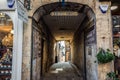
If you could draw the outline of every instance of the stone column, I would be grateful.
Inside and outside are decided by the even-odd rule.
[[[96,11],[95,9],[96,17],[96,32],[97,46],[97,52],[99,48],[110,49],[112,52],[112,27],[111,16],[111,12],[110,8],[111,2],[99,2],[96,0]],[[112,71],[113,67],[113,63],[111,61],[110,63],[104,64],[98,64],[98,80],[106,80],[106,74],[111,71]],[[102,13],[99,8],[99,6],[102,4],[107,4],[109,7],[107,12],[106,13]]]
[[[23,54],[22,59],[23,57],[22,66],[22,80],[30,80],[31,74],[30,76],[31,70],[30,71],[31,67],[31,49],[32,39],[31,41],[32,37],[31,39],[32,31],[32,19],[29,19],[28,24],[24,24],[24,30],[23,28],[24,32],[23,30],[23,37],[24,35],[23,40]]]

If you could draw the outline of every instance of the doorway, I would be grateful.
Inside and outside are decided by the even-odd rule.
[[[4,13],[0,13],[0,80],[10,80],[12,76],[12,61],[13,55],[12,57],[13,53],[13,40],[14,32],[12,19],[6,14]]]
[[[96,59],[96,51],[97,53],[96,48],[96,39],[95,35],[96,37],[95,26],[90,27],[92,28],[87,29],[87,31],[85,33],[85,67],[86,65],[85,69],[86,67],[85,72],[86,76],[86,80],[97,80],[97,65],[95,61]]]
[[[57,51],[56,50],[57,56],[57,62],[66,62],[71,61],[71,54],[70,41],[68,40],[64,40],[62,41],[57,41],[56,45],[57,43],[56,47]]]

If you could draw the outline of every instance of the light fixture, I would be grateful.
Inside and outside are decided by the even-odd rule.
[[[118,6],[111,6],[111,10],[114,10],[118,8]]]
[[[119,26],[120,28],[120,25],[115,25],[114,27],[118,28]]]
[[[74,11],[53,11],[55,12],[51,12],[50,15],[53,16],[78,16],[79,13]]]
[[[13,34],[14,34],[14,30],[11,30],[10,33]]]
[[[0,13],[0,18],[5,17],[5,14],[4,13]]]

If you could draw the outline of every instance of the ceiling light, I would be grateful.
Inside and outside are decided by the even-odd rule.
[[[0,17],[5,17],[5,14],[4,13],[0,13]]]
[[[13,34],[14,34],[14,30],[11,30],[10,33]]]
[[[111,6],[111,10],[114,10],[118,8],[118,6]]]
[[[115,28],[120,27],[120,25],[116,25],[113,27],[117,27]]]

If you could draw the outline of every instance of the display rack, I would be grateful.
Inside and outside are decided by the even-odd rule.
[[[0,80],[2,79],[3,80],[11,80],[12,68],[12,62],[11,62],[3,61],[5,62],[1,62],[0,65]]]

